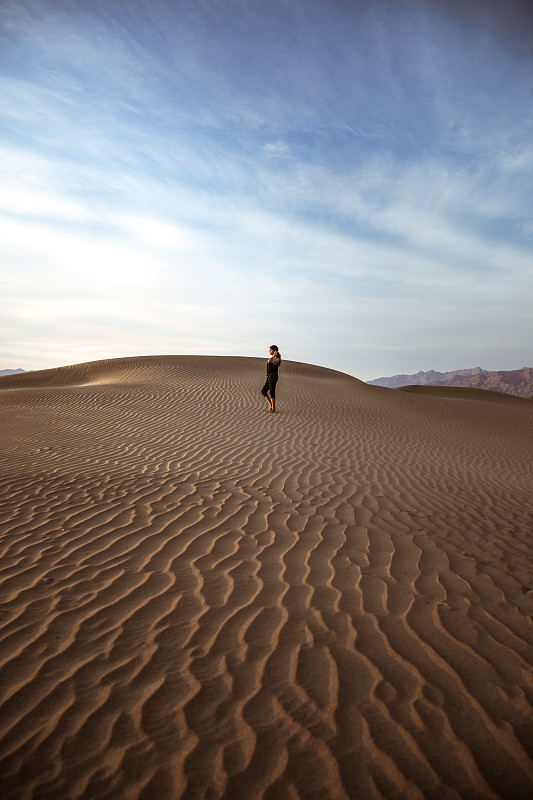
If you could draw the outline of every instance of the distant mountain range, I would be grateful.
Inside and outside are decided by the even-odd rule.
[[[4,375],[8,375],[12,374],[21,373],[25,372],[25,370],[18,368],[20,369],[10,369],[0,370],[0,376]]]
[[[384,377],[366,382],[373,385],[395,388],[411,385],[429,385],[463,387],[490,390],[526,397],[533,396],[533,368],[525,368],[509,371],[486,371],[477,366],[473,368],[441,373],[436,371],[420,372],[410,375],[401,374],[390,377]]]

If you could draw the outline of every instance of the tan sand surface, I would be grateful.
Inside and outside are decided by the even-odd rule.
[[[337,800],[341,798],[525,799],[533,796],[532,642],[533,404],[530,400],[444,387],[398,390],[370,386],[336,371],[285,361],[278,386],[278,414],[268,414],[259,391],[264,379],[264,359],[166,356],[113,360],[0,378],[2,441],[0,460],[0,793],[2,800],[99,798],[152,800],[242,798]]]

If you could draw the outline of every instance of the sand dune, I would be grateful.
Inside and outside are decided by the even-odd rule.
[[[264,360],[214,357],[149,357],[113,360],[0,378],[3,428],[0,462],[0,795],[4,800],[98,798],[175,799],[420,798],[530,798],[533,792],[532,654],[533,404],[525,399],[440,387],[401,391],[370,386],[336,371],[285,361],[277,391],[279,413],[270,415],[260,394]]]

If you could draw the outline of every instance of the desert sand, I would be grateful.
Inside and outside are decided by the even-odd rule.
[[[180,798],[216,799],[459,798],[530,798],[533,793],[532,643],[533,401],[490,392],[444,388],[383,389],[328,369],[287,361],[281,366],[276,415],[268,414],[260,392],[266,366],[262,358],[166,356],[111,360],[0,378],[2,445],[0,456],[0,794],[2,800],[99,798],[157,800]]]

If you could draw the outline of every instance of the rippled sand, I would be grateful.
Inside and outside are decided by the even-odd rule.
[[[3,430],[0,457],[0,795],[3,800],[93,798],[159,800],[179,798],[322,798],[436,798],[531,798],[533,791],[532,654],[533,402],[482,391],[435,388],[392,390],[369,386],[339,372],[292,362],[283,363],[278,386],[278,414],[270,415],[259,392],[265,376],[263,359],[213,357],[148,357],[95,363],[0,378]]]

